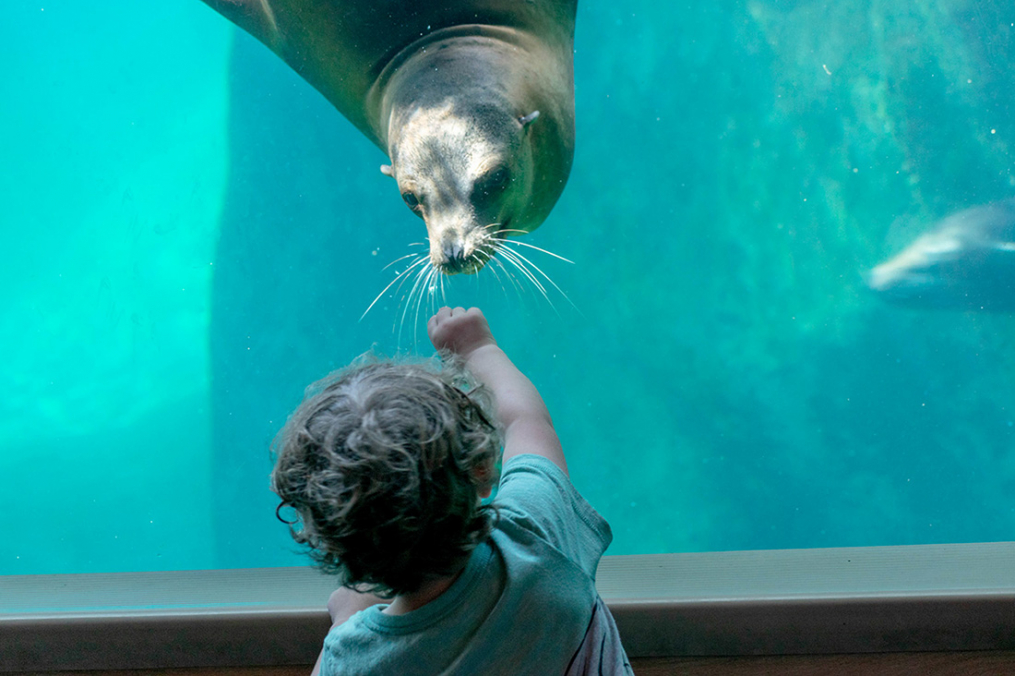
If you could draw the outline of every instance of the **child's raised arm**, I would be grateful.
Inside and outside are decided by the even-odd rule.
[[[545,404],[534,385],[510,360],[494,339],[486,319],[478,308],[463,309],[443,307],[428,321],[428,334],[435,348],[451,350],[461,356],[470,370],[492,393],[498,418],[505,431],[504,464],[514,455],[529,453],[546,457],[568,473],[562,448]]]

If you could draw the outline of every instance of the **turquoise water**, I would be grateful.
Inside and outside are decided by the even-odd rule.
[[[575,261],[571,265],[534,251],[532,258],[567,295],[516,288],[488,274],[449,280],[449,301],[483,306],[501,343],[542,390],[564,443],[575,484],[614,526],[613,554],[1006,540],[1015,539],[1015,320],[1010,314],[916,310],[886,305],[865,289],[861,276],[948,212],[1015,195],[1011,163],[1015,10],[1000,2],[755,1],[701,5],[580,2],[576,38],[577,153],[568,187],[549,220],[526,240]],[[301,563],[267,491],[268,444],[307,383],[365,351],[429,353],[422,323],[399,297],[384,297],[361,321],[360,316],[395,273],[383,268],[425,235],[378,167],[387,159],[277,58],[198,1],[76,3],[13,1],[0,51],[0,217],[4,246],[0,380],[1,574],[251,567]]]

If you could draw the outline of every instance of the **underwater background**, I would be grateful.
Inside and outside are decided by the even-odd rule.
[[[482,273],[446,280],[448,302],[483,307],[501,345],[542,391],[565,447],[574,484],[614,527],[610,554],[1015,540],[1015,316],[1004,313],[907,309],[886,304],[865,288],[862,275],[950,212],[1015,195],[1011,147],[1015,140],[1015,6],[984,0],[761,0],[697,3],[580,1],[575,44],[577,150],[568,187],[548,220],[524,241],[566,257],[573,265],[534,251],[530,257],[568,296]],[[423,311],[390,293],[360,318],[399,268],[384,268],[425,238],[424,225],[403,206],[392,182],[377,170],[387,158],[278,58],[197,0],[87,3],[9,0],[0,50],[0,225],[2,246],[0,324],[0,575],[298,565],[306,562],[276,518],[268,482],[270,442],[308,384],[371,348],[384,354],[430,354]]]

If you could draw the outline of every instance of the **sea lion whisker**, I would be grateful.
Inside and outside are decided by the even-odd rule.
[[[415,256],[420,256],[416,253],[410,253],[395,259],[383,267],[382,271],[390,267],[396,263],[405,259]]]
[[[500,259],[494,259],[494,262],[498,265],[508,278],[516,292],[517,297],[521,300],[522,298],[522,286],[519,282],[516,277],[511,271]],[[490,267],[492,271],[494,268]]]
[[[426,264],[429,262],[429,256],[423,253],[420,258],[407,268],[406,272],[412,268],[421,265],[421,269],[425,269]],[[396,294],[400,291],[405,282],[408,277],[403,277],[402,281],[398,285],[393,293]],[[416,272],[419,274],[419,271]]]
[[[528,278],[531,283],[537,288],[546,301],[559,317],[559,312],[550,298],[545,288],[534,275],[525,265],[521,260],[505,255],[505,258],[510,262]]]
[[[541,275],[566,299],[571,306],[581,314],[580,310],[578,308],[562,289],[538,266],[533,263],[527,258],[519,252],[513,250],[513,253],[527,263]]]
[[[575,304],[561,288],[540,268],[519,252],[512,250],[511,253],[536,271],[564,297],[573,308],[581,314],[581,312]],[[507,250],[502,249],[502,253],[506,253]]]
[[[482,264],[484,265],[492,260],[496,251],[496,245],[489,250],[477,249],[473,255],[477,258],[481,259]]]
[[[516,251],[502,250],[503,257],[517,268],[542,294],[547,301],[552,305],[548,296],[545,288],[539,280],[516,255]]]
[[[421,310],[425,310],[424,301],[424,296],[432,304],[434,279],[439,275],[439,271],[431,265],[427,267],[427,271],[420,287],[416,302],[416,306],[413,323],[413,341],[417,340],[418,329],[419,325],[419,318]]]
[[[551,256],[568,263],[574,264],[574,262],[564,257],[550,251],[534,245],[516,240],[503,239],[502,242],[506,244],[521,246],[536,250]]]
[[[421,298],[425,289],[432,265],[429,256],[424,256],[425,260],[416,275],[411,288],[405,299],[406,305],[402,318],[403,328],[405,323],[405,318],[408,314],[408,310],[412,307],[412,298],[417,296]],[[400,328],[398,333],[402,333],[402,328]]]
[[[523,230],[519,229],[502,229],[490,234],[491,236],[504,242],[507,238],[495,237],[498,235],[509,233],[528,234],[528,231]]]
[[[519,243],[503,238],[491,237],[495,252],[499,251],[505,259],[512,263],[539,291],[556,312],[558,311],[550,299],[546,288],[531,269],[533,269],[553,286],[573,307],[577,308],[567,295],[544,271],[519,252],[508,248],[504,244],[509,242],[515,244]],[[569,262],[565,259],[541,248],[525,244],[527,246]],[[487,261],[496,260],[491,253],[480,251],[476,255],[486,256]],[[510,279],[516,286],[517,292],[517,280],[508,271],[506,267],[501,264],[501,268],[508,274]]]
[[[405,308],[404,303],[407,298],[404,294],[398,301],[398,305],[393,322],[392,329],[393,334],[400,336],[404,325]],[[412,277],[418,278],[421,273],[425,270],[425,266],[421,266]],[[397,309],[401,309],[402,316],[401,321],[399,321]],[[401,290],[402,285],[399,285],[398,290]],[[411,290],[414,286],[410,288],[409,294],[411,295]]]
[[[428,271],[424,285],[421,289],[417,302],[413,325],[415,330],[419,325],[419,316],[422,305],[424,290],[427,294],[428,298],[432,303],[434,288],[434,275],[438,272],[435,268],[431,266]],[[416,333],[414,329],[414,340]]]
[[[500,288],[503,288],[504,285],[502,281],[500,281],[500,275],[498,275],[496,270],[490,267],[490,272],[492,272],[493,276],[497,278],[497,283],[500,284]],[[487,256],[484,265],[485,267],[485,263],[488,263],[493,260],[493,256]],[[479,289],[479,275],[475,275],[476,279],[476,288]]]
[[[424,301],[424,295],[421,294],[417,310],[416,318],[414,321],[414,338],[418,329],[418,320],[420,309],[426,312],[434,306],[435,286],[435,280],[432,276],[425,284],[424,288],[425,294],[425,304]]]
[[[403,324],[402,329],[404,329],[404,316],[413,304],[416,308],[415,315],[418,319],[418,309],[432,274],[432,266],[424,266],[420,275],[418,275],[413,287],[408,297],[407,303],[403,317]]]
[[[432,316],[436,311],[436,300],[438,292],[443,293],[443,278],[447,275],[438,275],[433,280],[432,278],[431,283],[428,287],[428,301],[426,308]]]
[[[400,337],[404,327],[404,323],[407,312],[414,303],[413,298],[415,298],[416,312],[418,318],[418,308],[430,279],[432,272],[432,266],[424,266],[419,273],[407,299],[406,306],[403,312],[403,321],[399,331]]]
[[[415,275],[415,280],[405,300],[406,303],[403,309],[398,331],[399,338],[404,330],[404,324],[409,306],[412,304],[412,299],[420,285],[421,280],[433,267],[425,264],[420,268]]]
[[[447,299],[444,286],[445,280],[446,275],[439,275],[440,283],[440,290],[442,302],[442,305],[447,305]],[[436,308],[432,306],[434,312],[436,312]]]
[[[518,282],[515,278],[499,259],[492,259],[494,263],[502,269],[507,276],[512,285],[515,290],[517,296],[521,301],[521,288]],[[490,269],[501,284],[502,288],[506,295],[506,288],[501,280],[500,275],[496,272],[496,268],[492,267]]]
[[[425,261],[426,257],[421,257],[420,259],[413,263],[400,273],[387,285],[384,288],[370,304],[358,320],[361,321],[376,303],[391,287],[393,285],[401,279],[404,281],[405,276],[416,266]],[[403,257],[397,260],[403,260],[406,256]],[[390,263],[389,266],[385,266],[385,269],[391,265]],[[393,263],[398,261],[393,261]]]

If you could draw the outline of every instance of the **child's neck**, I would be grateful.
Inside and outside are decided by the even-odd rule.
[[[417,609],[435,599],[445,592],[455,581],[461,575],[461,571],[455,574],[447,577],[435,579],[424,583],[418,591],[395,596],[392,602],[381,612],[391,615],[401,615]]]

